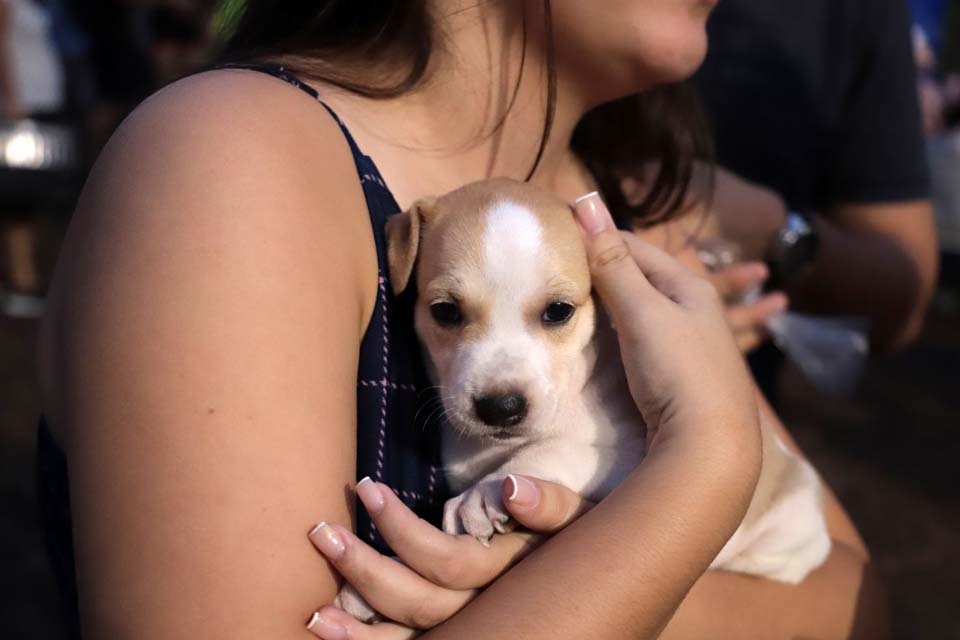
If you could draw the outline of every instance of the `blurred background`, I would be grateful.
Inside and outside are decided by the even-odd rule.
[[[123,117],[154,90],[204,65],[241,0],[0,0],[0,358],[0,632],[0,638],[66,638],[54,579],[47,560],[37,511],[34,463],[37,419],[42,404],[35,372],[36,342],[44,295],[77,194],[96,155]],[[919,72],[908,97],[921,107],[940,244],[941,274],[922,334],[908,350],[870,360],[850,392],[824,395],[789,361],[776,379],[777,408],[799,442],[845,504],[863,534],[890,591],[895,638],[960,638],[960,473],[960,192],[960,12],[955,1],[913,0],[913,57]]]

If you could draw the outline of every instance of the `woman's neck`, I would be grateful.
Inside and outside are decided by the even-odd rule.
[[[499,3],[471,3],[469,7],[439,17],[440,30],[430,68],[422,85],[412,92],[388,100],[371,100],[343,92],[323,93],[342,115],[364,151],[375,158],[403,207],[422,195],[446,192],[468,181],[497,175],[524,179],[534,164],[540,145],[547,107],[547,77],[540,15],[527,15],[525,55],[523,21],[508,8]],[[581,173],[568,145],[574,128],[591,104],[571,90],[572,84],[559,77],[553,123],[533,180],[560,191],[572,176]]]

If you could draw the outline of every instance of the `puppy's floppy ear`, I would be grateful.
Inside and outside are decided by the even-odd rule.
[[[386,224],[387,249],[389,273],[394,294],[399,294],[406,289],[412,276],[418,253],[423,224],[432,211],[436,198],[431,197],[416,201],[408,210],[390,217]]]

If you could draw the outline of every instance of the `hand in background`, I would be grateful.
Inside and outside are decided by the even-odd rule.
[[[787,296],[781,292],[771,292],[759,296],[759,291],[769,274],[767,267],[761,262],[738,263],[709,272],[704,275],[714,286],[724,301],[726,318],[738,346],[742,353],[749,353],[765,342],[769,336],[767,322],[771,316],[787,309],[789,302]]]
[[[769,337],[767,322],[771,316],[787,309],[789,302],[785,293],[777,291],[760,294],[762,286],[769,276],[769,270],[763,262],[737,262],[711,270],[702,261],[698,250],[688,240],[684,249],[675,255],[678,261],[695,274],[709,281],[717,291],[724,303],[724,310],[728,325],[741,352],[747,354],[763,344]]]

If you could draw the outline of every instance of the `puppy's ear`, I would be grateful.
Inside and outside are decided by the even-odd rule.
[[[431,213],[437,198],[431,198],[420,199],[412,205],[410,209],[389,218],[386,224],[387,249],[389,273],[393,291],[397,295],[406,290],[414,270],[424,223]]]

